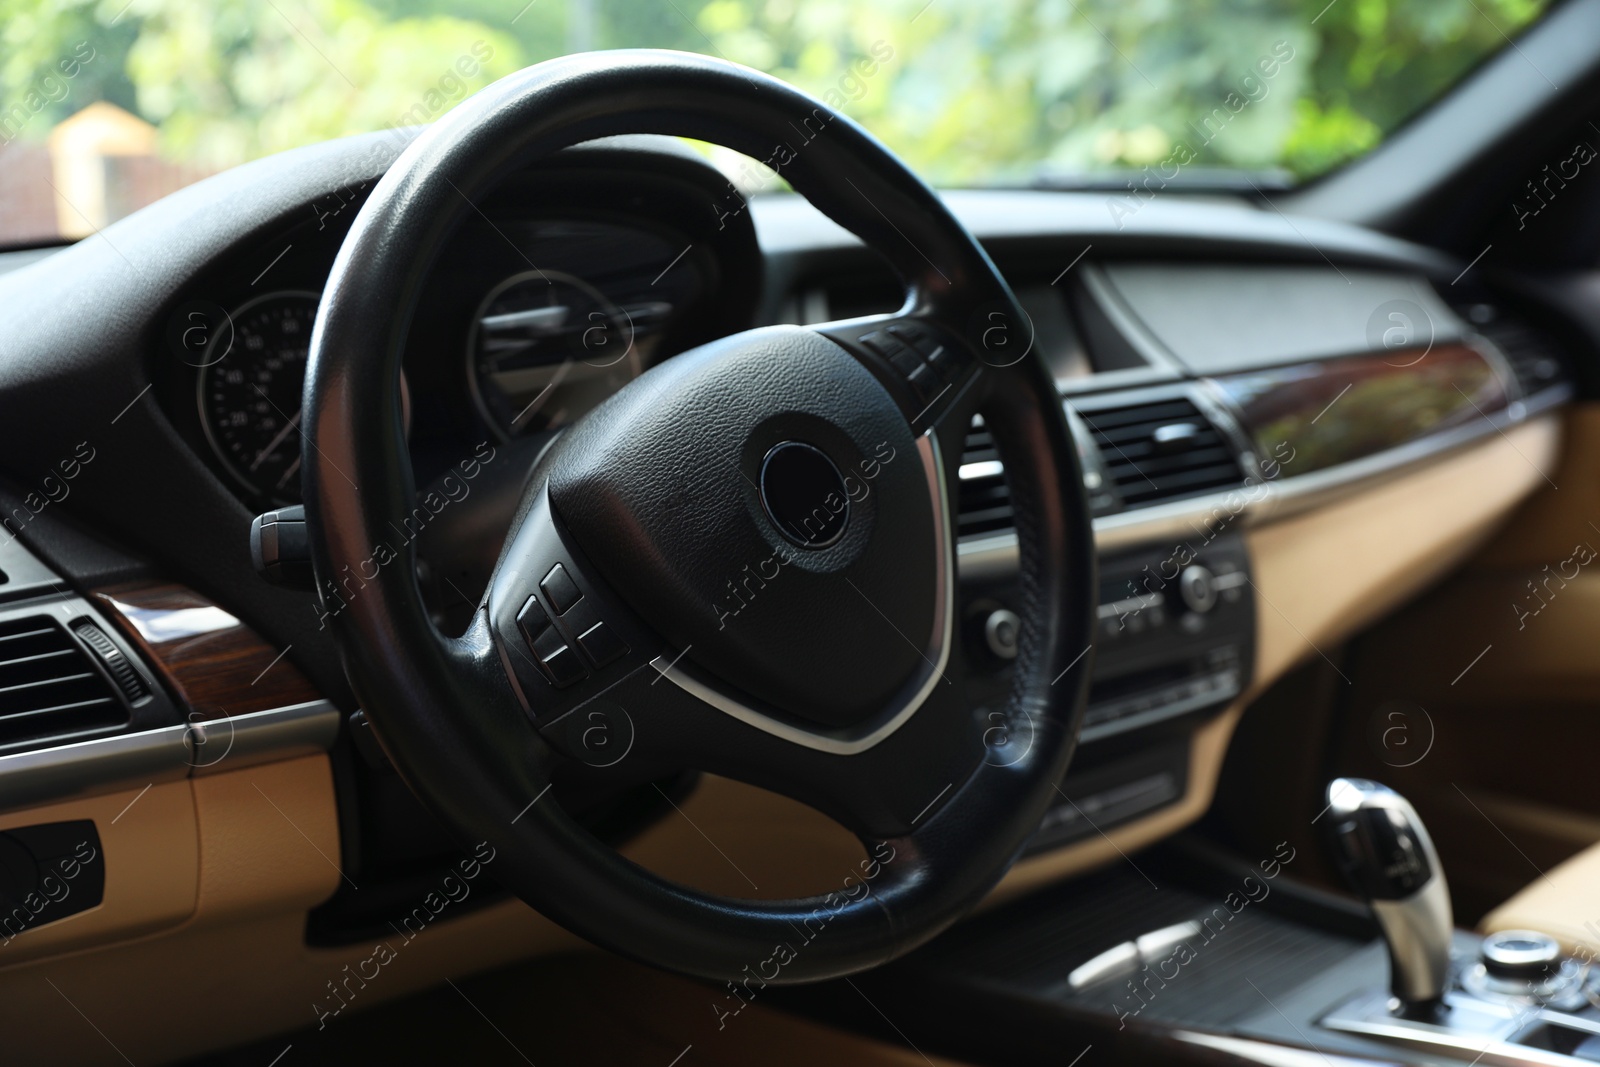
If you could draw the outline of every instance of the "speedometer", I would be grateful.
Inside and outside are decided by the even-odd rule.
[[[300,409],[311,333],[319,303],[318,293],[299,291],[283,291],[262,295],[230,312],[231,328],[218,332],[207,352],[198,383],[199,409],[206,434],[226,470],[262,500],[283,504],[300,501]]]
[[[659,328],[672,309],[670,303],[649,299],[621,307],[594,285],[568,272],[538,268],[508,277],[486,294],[474,317],[467,344],[469,388],[484,420],[507,440],[522,433],[553,429],[566,425],[641,373],[644,359],[655,345]]]

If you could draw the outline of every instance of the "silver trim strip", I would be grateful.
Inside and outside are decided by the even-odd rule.
[[[1237,697],[1243,688],[1239,683],[1237,670],[1229,670],[1203,676],[1194,681],[1200,681],[1221,676],[1231,676],[1216,687],[1142,711],[1084,725],[1080,730],[1079,743],[1085,743],[1131,731],[1150,724],[1177,717],[1199,709],[1222,705]]]
[[[1400,1017],[1389,1012],[1387,993],[1373,991],[1356,996],[1319,1021],[1321,1028],[1371,1038],[1436,1056],[1472,1058],[1472,1062],[1501,1067],[1564,1067],[1592,1061],[1512,1042],[1535,1022],[1594,1034],[1595,1024],[1573,1015],[1530,1007],[1519,1009],[1452,993],[1447,995],[1453,1025],[1447,1026]]]
[[[14,808],[79,796],[111,791],[120,786],[170,781],[188,777],[187,725],[173,726],[74,743],[50,748],[0,756],[0,808]]]
[[[1097,618],[1103,621],[1127,613],[1136,613],[1145,609],[1163,606],[1166,599],[1161,593],[1145,593],[1110,603],[1098,605]]]
[[[1177,1041],[1222,1052],[1243,1062],[1272,1067],[1367,1067],[1374,1064],[1396,1062],[1392,1053],[1388,1059],[1378,1060],[1369,1052],[1296,1047],[1252,1038],[1175,1029],[1174,1034]],[[1585,1061],[1525,1047],[1520,1049],[1520,1058],[1506,1059],[1497,1050],[1514,1046],[1498,1045],[1485,1049],[1482,1042],[1462,1041],[1413,1046],[1433,1058],[1419,1062],[1436,1063],[1442,1058],[1451,1063],[1503,1067],[1575,1067]],[[1393,1039],[1394,1035],[1381,1034],[1365,1035]]]
[[[255,764],[329,751],[337,739],[341,718],[338,709],[325,699],[193,724],[188,740],[192,772],[195,776],[221,772]]]
[[[1137,972],[1140,964],[1140,950],[1133,941],[1125,941],[1105,950],[1069,973],[1066,986],[1075,993],[1088,987],[1108,980]]]
[[[182,724],[0,756],[0,809],[10,809],[159,782],[175,781],[193,775],[329,750],[337,736],[341,717],[337,708],[325,699],[198,724]],[[221,722],[229,724],[230,746],[221,758],[201,757],[196,751],[190,732],[200,726],[215,735]]]
[[[698,699],[739,720],[789,742],[833,755],[855,755],[870,749],[891,735],[913,716],[931,694],[948,666],[953,639],[954,599],[954,559],[953,540],[941,452],[931,432],[918,439],[917,446],[934,503],[936,527],[940,542],[935,584],[935,613],[933,633],[924,656],[927,668],[909,680],[902,692],[906,694],[895,712],[870,731],[856,735],[820,733],[789,724],[743,702],[686,673],[675,661],[659,655],[650,664],[671,682]]]

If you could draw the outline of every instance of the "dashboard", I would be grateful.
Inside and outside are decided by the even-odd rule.
[[[1163,243],[1050,236],[1049,224],[991,235],[990,247],[1028,317],[1026,343],[1054,373],[1078,447],[1101,548],[1096,656],[1081,749],[1069,781],[1074,797],[1048,815],[1032,849],[1045,852],[1178,804],[1190,789],[1193,730],[1243,695],[1254,678],[1259,614],[1244,530],[1258,516],[1302,510],[1529,419],[1573,396],[1573,364],[1558,337],[1523,311],[1482,291],[1448,285],[1428,256],[1349,232],[1338,263],[1261,230],[1261,220],[1239,211],[1200,218],[1233,226],[1229,233],[1161,232]],[[519,458],[469,513],[452,513],[418,537],[419,581],[441,628],[464,628],[495,564],[527,464],[553,435],[645,370],[696,344],[757,324],[820,322],[897,310],[904,291],[886,267],[801,201],[777,196],[729,213],[726,186],[706,167],[679,157],[640,159],[604,150],[512,177],[478,204],[419,282],[399,387],[419,490],[474,449],[509,448]],[[197,358],[164,363],[167,414],[246,508],[264,510],[298,503],[299,400],[319,292],[363,190],[358,189],[269,236],[233,250],[181,306],[207,326]],[[1003,704],[1017,637],[1016,545],[1005,470],[980,419],[957,465],[960,602],[975,714]],[[996,213],[1011,228],[1030,206],[1060,211],[1059,196],[952,193],[970,214]]]
[[[1205,772],[1193,759],[1203,726],[1262,682],[1262,633],[1287,629],[1301,656],[1313,650],[1297,626],[1261,593],[1250,541],[1253,526],[1327,508],[1557,408],[1575,395],[1576,370],[1556,317],[1442,273],[1424,257],[1397,256],[1373,242],[1326,261],[1297,234],[1266,255],[1257,247],[1259,214],[1234,211],[1215,219],[1233,229],[1200,237],[1191,216],[1159,238],[1097,233],[1086,205],[1033,194],[953,194],[969,221],[994,219],[987,244],[1031,320],[1031,343],[1054,372],[1080,455],[1100,553],[1095,659],[1079,754],[1029,852],[1048,853],[1179,807]],[[974,424],[958,469],[962,623],[979,669],[970,694],[979,714],[1003,704],[1017,635],[1016,541],[1003,464],[981,423]],[[761,234],[770,255],[793,247],[795,282],[776,314],[804,322],[893,310],[899,302],[894,278],[859,261],[846,267],[798,233],[802,204],[773,204]],[[1200,258],[1184,245],[1204,239],[1211,245]],[[1066,234],[1046,239],[1052,212]]]
[[[453,860],[452,846],[385,763],[362,720],[310,592],[263,583],[249,555],[252,517],[297,503],[300,393],[317,302],[352,217],[399,147],[381,135],[290,153],[208,179],[92,239],[17,268],[0,256],[0,390],[17,417],[0,422],[0,500],[14,536],[0,548],[0,641],[16,636],[74,663],[74,700],[26,707],[1,692],[0,833],[44,819],[94,819],[105,855],[104,904],[7,948],[13,961],[138,936],[153,944],[210,902],[197,889],[206,855],[233,856],[245,877],[211,929],[232,934],[237,914],[282,919],[273,947],[319,989],[334,954],[385,928],[395,904],[421,897]],[[1555,412],[1593,387],[1581,374],[1587,342],[1565,313],[1531,293],[1494,287],[1446,256],[1351,227],[1286,220],[1246,207],[1159,197],[1120,229],[1091,194],[956,190],[946,198],[1014,286],[1057,383],[1082,462],[1100,562],[1092,681],[1080,753],[1006,893],[1085,870],[1176,831],[1207,809],[1236,717],[1255,692],[1428,582],[1537,486],[1556,441]],[[797,197],[738,198],[704,161],[671,146],[612,143],[566,152],[475,196],[437,262],[419,264],[402,353],[403,420],[419,496],[491,449],[468,506],[447,508],[417,539],[419,584],[442,628],[466,625],[532,466],[545,442],[628,381],[694,346],[754,325],[819,322],[897,308],[903,292],[882,261]],[[957,610],[975,715],[999,704],[1016,650],[1017,546],[1004,464],[980,422],[948,465],[958,495]],[[581,782],[556,787],[606,841],[633,842],[679,803],[716,842],[786,840],[784,814],[719,785],[677,781],[644,798],[585,795]],[[527,911],[485,892],[471,905],[496,918],[441,924],[476,930],[472,959],[534,949],[508,932]],[[191,855],[190,868],[163,868],[171,894],[128,890],[130,855]],[[180,810],[150,836],[118,812],[155,782],[134,813]],[[213,807],[234,767],[263,773],[232,807]],[[261,815],[271,863],[226,852],[258,831]],[[282,860],[313,838],[327,855]],[[286,807],[294,828],[259,800],[258,788]],[[689,855],[700,836],[652,855]],[[302,880],[279,893],[279,864]],[[304,1014],[298,991],[281,1017]]]
[[[1194,729],[1242,696],[1255,678],[1259,609],[1246,535],[1252,522],[1305,510],[1532,419],[1575,394],[1575,366],[1552,319],[1478,285],[1455,286],[1432,254],[1354,229],[1332,229],[1312,248],[1297,231],[1247,209],[1156,204],[1133,233],[1106,233],[1089,197],[974,191],[949,198],[984,240],[1028,313],[1027,338],[1054,373],[1079,453],[1101,553],[1096,660],[1075,787],[1112,825],[1157,813],[1186,795]],[[513,461],[486,465],[472,506],[452,508],[416,536],[419,583],[440,627],[460,632],[487,583],[531,463],[554,435],[629,381],[682,350],[758,324],[813,323],[898,309],[904,291],[883,262],[801,200],[779,195],[729,207],[729,184],[701,160],[676,146],[590,145],[510,176],[474,200],[434,263],[419,265],[398,387],[419,500],[470,459],[505,451]],[[167,300],[161,340],[144,351],[152,391],[183,448],[246,516],[299,503],[300,397],[320,293],[371,179],[341,182],[207,256]],[[1003,701],[1017,642],[1016,540],[1004,465],[979,419],[956,466],[959,600],[976,714]],[[1091,822],[1057,811],[1037,844],[1053,848],[1090,832]],[[235,564],[227,585],[259,582]],[[52,740],[27,736],[23,750]]]

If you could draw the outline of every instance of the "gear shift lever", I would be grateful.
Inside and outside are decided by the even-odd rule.
[[[1428,1013],[1436,1006],[1446,987],[1453,926],[1452,912],[1445,877],[1429,835],[1411,804],[1390,788],[1366,779],[1340,778],[1330,783],[1327,793],[1334,858],[1354,892],[1368,903],[1384,934],[1390,952],[1392,990],[1411,1013]]]

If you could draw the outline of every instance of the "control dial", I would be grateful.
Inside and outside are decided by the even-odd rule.
[[[1520,930],[1494,932],[1486,936],[1481,945],[1480,956],[1486,970],[1498,977],[1540,981],[1546,978],[1559,966],[1562,956],[1560,945],[1554,938],[1539,932]]]
[[[1184,569],[1179,576],[1179,591],[1184,604],[1189,610],[1198,614],[1209,613],[1218,603],[1218,591],[1214,573],[1204,565],[1194,564]]]

